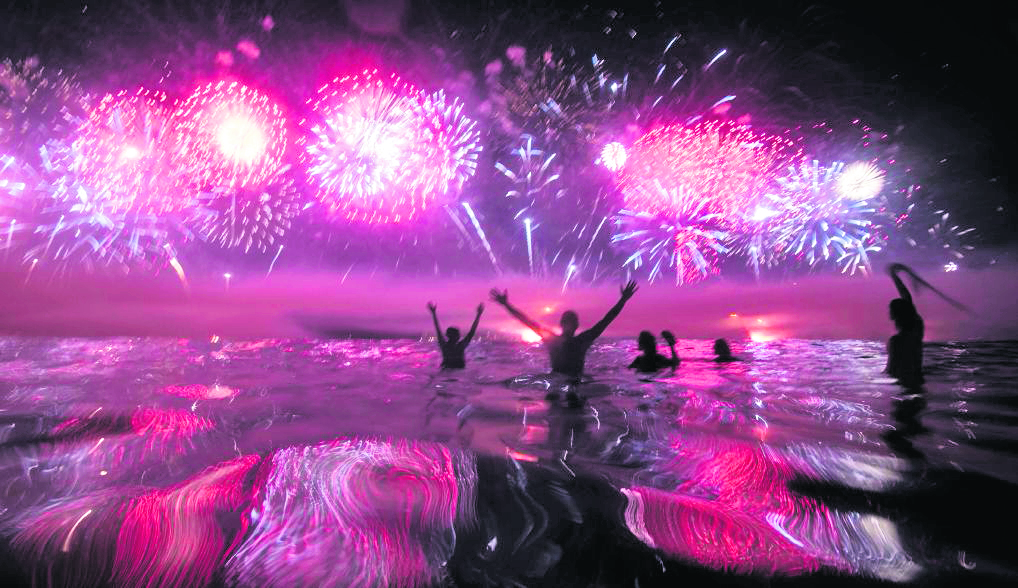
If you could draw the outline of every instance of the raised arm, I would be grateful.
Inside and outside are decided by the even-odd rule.
[[[671,357],[670,364],[673,368],[678,366],[681,361],[677,355],[675,348],[676,341],[674,335],[669,331],[663,331],[661,334],[663,339],[665,340],[669,347],[671,352]]]
[[[553,332],[538,323],[510,304],[508,300],[508,294],[507,289],[501,292],[493,288],[490,292],[491,299],[495,302],[505,307],[508,312],[519,321],[539,335],[542,339],[546,339],[556,336]]]
[[[581,335],[593,339],[599,337],[615,318],[619,315],[625,304],[634,294],[637,289],[636,281],[630,281],[626,286],[620,289],[620,299],[606,314],[601,320],[592,327]]]
[[[913,303],[911,293],[897,274],[899,271],[903,271],[912,275],[914,275],[912,271],[908,267],[903,264],[897,263],[893,263],[888,266],[888,272],[894,283],[900,297],[910,303]]]
[[[484,304],[482,303],[478,305],[476,315],[470,329],[462,341],[462,345],[465,347],[470,342],[472,338],[475,334],[482,314],[484,310]]]
[[[440,345],[444,346],[445,342],[446,342],[442,334],[442,333],[437,316],[437,306],[434,302],[430,302],[426,305],[431,314],[436,332],[436,336],[438,341]]]

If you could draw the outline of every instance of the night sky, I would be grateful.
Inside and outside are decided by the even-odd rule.
[[[634,29],[641,38],[692,29],[707,33],[721,44],[727,35],[739,39],[740,31],[805,53],[816,48],[837,60],[861,82],[856,103],[888,122],[905,125],[905,140],[937,166],[925,174],[960,221],[977,226],[983,246],[1015,243],[1016,199],[1009,191],[1008,176],[1014,132],[1010,86],[1018,29],[1014,14],[992,3],[950,3],[940,8],[932,4],[783,2],[779,3],[659,2],[639,0],[622,9],[618,3],[584,2],[558,3],[491,0],[456,3],[433,0],[411,0],[407,3],[401,31],[394,35],[371,35],[359,30],[344,7],[379,4],[352,0],[336,2],[287,2],[227,3],[231,19],[264,12],[274,14],[284,32],[287,19],[323,34],[366,40],[375,44],[401,45],[418,40],[438,44],[443,36],[462,40],[474,35],[478,50],[473,56],[467,49],[451,57],[467,67],[481,68],[487,43],[536,45],[551,35],[606,52],[628,51],[637,46],[618,42],[621,31]],[[117,54],[148,38],[147,30],[171,13],[182,19],[199,21],[215,12],[199,3],[188,0],[153,4],[151,22],[142,22],[145,2],[8,2],[0,11],[8,16],[0,26],[0,53],[16,57],[36,54],[52,63],[96,62],[105,45]],[[399,0],[386,0],[384,11],[399,8]],[[214,30],[212,23],[196,23],[195,29]]]

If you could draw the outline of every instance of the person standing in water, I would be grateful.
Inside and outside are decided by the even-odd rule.
[[[505,307],[507,311],[519,321],[539,335],[549,351],[552,372],[579,379],[583,372],[586,352],[594,342],[620,313],[626,302],[636,293],[637,285],[635,281],[630,281],[626,286],[620,289],[620,299],[606,314],[601,320],[589,329],[578,334],[579,321],[577,313],[571,310],[564,312],[560,318],[561,336],[533,320],[509,303],[507,290],[492,289],[490,293],[492,300]]]
[[[671,353],[671,359],[657,352],[656,339],[650,331],[642,331],[638,337],[638,347],[644,353],[634,359],[628,367],[643,373],[653,373],[667,367],[675,368],[679,366],[680,361],[675,350],[675,336],[669,331],[664,331],[660,334],[669,346]]]
[[[908,274],[919,283],[925,283],[908,267],[899,263],[894,263],[888,266],[888,272],[899,294],[899,298],[893,299],[889,305],[890,318],[895,324],[897,333],[889,339],[887,348],[888,356],[886,372],[907,387],[916,387],[924,383],[922,371],[924,326],[923,320],[916,310],[911,294],[898,275],[902,271]]]
[[[436,332],[436,336],[443,358],[440,368],[449,369],[460,369],[465,368],[465,350],[476,332],[484,307],[484,303],[478,304],[476,316],[470,329],[466,336],[460,341],[460,330],[455,327],[449,327],[443,336],[437,315],[437,304],[430,302],[426,305],[432,316]]]
[[[740,361],[738,357],[733,356],[729,345],[725,339],[720,338],[715,340],[713,348],[716,356],[714,360],[716,362],[723,363]]]

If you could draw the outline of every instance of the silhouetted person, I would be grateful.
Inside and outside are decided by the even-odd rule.
[[[638,346],[643,355],[637,356],[628,367],[643,373],[652,373],[668,367],[677,368],[680,362],[675,350],[675,337],[670,331],[664,331],[660,334],[669,346],[671,353],[671,359],[658,353],[656,339],[650,331],[642,331],[638,337]]]
[[[549,350],[552,372],[577,378],[581,376],[584,368],[585,354],[592,344],[618,315],[626,303],[634,294],[637,289],[636,281],[630,281],[626,286],[620,289],[620,299],[597,324],[582,333],[576,334],[579,323],[578,315],[572,310],[563,313],[560,320],[562,335],[557,335],[530,318],[509,303],[507,290],[500,292],[496,289],[490,291],[492,300],[504,306],[511,315],[539,335]]]
[[[478,305],[476,316],[470,329],[466,336],[461,341],[459,328],[450,327],[446,330],[444,339],[437,316],[437,305],[430,301],[427,306],[431,313],[436,331],[437,341],[440,347],[443,359],[441,364],[441,368],[456,369],[465,368],[465,350],[475,333],[484,307],[483,303]]]
[[[898,271],[904,271],[917,280],[921,280],[911,269],[902,264],[895,263],[888,266],[888,271],[898,291],[900,297],[892,300],[889,306],[890,318],[895,324],[897,333],[891,337],[888,343],[888,358],[886,372],[908,388],[921,385],[924,381],[922,373],[924,324],[914,305],[911,294],[898,275]]]
[[[740,361],[738,357],[733,356],[729,345],[725,339],[717,339],[714,343],[714,352],[717,356],[714,361],[719,362],[729,362]]]

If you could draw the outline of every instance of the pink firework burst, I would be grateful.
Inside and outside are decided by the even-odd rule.
[[[382,75],[376,70],[366,70],[358,74],[335,78],[320,89],[311,105],[318,118],[309,124],[311,136],[304,153],[309,175],[317,185],[316,196],[332,215],[356,222],[394,224],[409,222],[450,194],[454,194],[475,171],[480,145],[475,123],[462,114],[462,107],[457,101],[447,102],[443,93],[426,95],[394,74]]]
[[[620,178],[627,208],[642,212],[668,214],[684,203],[671,200],[670,195],[682,194],[684,199],[693,198],[703,200],[707,211],[724,215],[734,223],[741,216],[741,212],[755,200],[762,191],[774,185],[776,174],[790,160],[802,158],[802,149],[792,141],[750,129],[728,121],[706,121],[691,126],[671,125],[652,130],[636,141],[628,153],[628,158]]]
[[[133,212],[149,215],[177,212],[189,205],[189,199],[180,197],[183,178],[174,159],[177,148],[177,136],[172,127],[167,96],[160,92],[141,89],[131,93],[125,91],[106,95],[89,114],[75,141],[73,166],[87,187],[97,209],[113,214]]]
[[[180,154],[185,168],[198,189],[231,188],[256,188],[279,171],[288,142],[286,117],[280,107],[263,93],[237,82],[218,81],[196,89],[175,113],[182,139]]]

